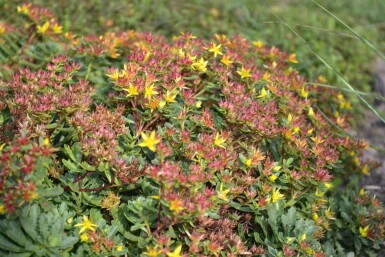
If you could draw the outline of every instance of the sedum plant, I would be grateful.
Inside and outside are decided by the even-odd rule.
[[[184,33],[169,40],[150,33],[125,32],[78,36],[62,31],[60,24],[45,10],[27,3],[17,9],[30,20],[31,46],[51,43],[61,45],[62,55],[55,56],[42,68],[10,65],[11,77],[0,83],[1,134],[0,169],[2,175],[0,187],[0,211],[2,219],[4,243],[0,247],[5,256],[145,256],[152,257],[215,256],[360,256],[373,254],[384,237],[384,215],[380,203],[366,192],[340,191],[337,182],[369,172],[373,165],[359,157],[366,144],[347,136],[345,131],[349,128],[350,104],[339,92],[309,84],[296,70],[297,56],[264,45],[259,41],[251,42],[239,36],[229,38],[224,35],[215,35],[209,42]],[[26,227],[24,220],[37,214],[40,218]],[[27,239],[18,241],[11,227]],[[30,235],[31,227],[39,231]],[[32,57],[30,61],[42,64]]]
[[[0,221],[1,237],[0,253],[4,256],[23,256],[27,257],[31,256],[69,256],[68,252],[71,250],[79,238],[74,235],[68,234],[67,221],[71,216],[71,212],[68,211],[65,203],[62,204],[48,212],[42,212],[40,208],[35,204],[22,208],[17,218],[4,219]]]

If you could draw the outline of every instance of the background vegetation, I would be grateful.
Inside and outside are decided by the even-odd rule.
[[[375,58],[375,54],[342,25],[311,1],[303,0],[274,0],[270,1],[258,0],[244,0],[238,1],[224,0],[196,0],[190,1],[168,0],[161,1],[141,0],[131,0],[101,1],[89,0],[81,1],[69,0],[63,1],[51,1],[47,7],[57,16],[65,31],[72,31],[79,34],[98,34],[108,31],[119,31],[127,29],[133,29],[137,31],[150,31],[170,37],[181,32],[189,31],[199,37],[208,38],[217,33],[230,35],[241,34],[251,40],[260,40],[269,45],[273,45],[289,52],[296,52],[299,62],[297,69],[312,81],[320,75],[326,76],[331,85],[341,85],[334,73],[318,60],[312,51],[305,46],[302,40],[295,35],[285,26],[279,20],[274,14],[278,15],[298,32],[317,52],[346,77],[351,85],[358,90],[366,91],[370,90],[370,68]],[[354,0],[324,0],[319,3],[333,12],[336,16],[340,17],[356,31],[381,49],[385,49],[384,38],[385,24],[382,11],[385,7],[385,2],[380,0],[370,0],[366,1]],[[21,1],[9,1],[1,0],[0,11],[1,16],[11,21],[20,17],[6,15]],[[31,3],[47,5],[47,0],[35,0]]]

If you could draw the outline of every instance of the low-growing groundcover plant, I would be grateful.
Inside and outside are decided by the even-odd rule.
[[[149,33],[127,32],[80,36],[65,32],[48,10],[24,3],[17,11],[25,16],[27,24],[19,28],[3,23],[5,41],[9,33],[29,37],[19,56],[32,65],[27,68],[12,60],[6,64],[10,77],[0,82],[0,146],[0,256],[170,256],[374,256],[384,238],[384,213],[379,201],[364,191],[340,190],[334,181],[369,172],[373,165],[358,158],[366,145],[347,136],[344,132],[349,126],[349,104],[339,92],[307,84],[295,69],[296,56],[264,45],[259,41],[250,42],[239,36],[231,38],[217,34],[208,42],[185,32],[171,40]],[[37,58],[35,49],[49,49]],[[56,49],[55,56],[47,60],[50,49]]]

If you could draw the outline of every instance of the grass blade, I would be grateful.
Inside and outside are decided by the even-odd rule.
[[[369,108],[375,115],[381,119],[381,121],[385,123],[385,119],[369,102],[358,93],[357,94],[357,90],[352,87],[339,71],[328,62],[319,54],[314,49],[301,35],[288,24],[278,15],[274,13],[273,13],[281,22],[284,25],[293,33],[303,41],[304,43],[317,57],[327,68],[331,69],[338,78],[342,81],[345,86],[354,92],[357,97],[363,102],[365,106]]]
[[[385,55],[369,41],[365,38],[362,36],[352,28],[349,26],[334,14],[327,9],[316,1],[314,0],[312,0],[312,2],[319,6],[319,7],[327,13],[344,26],[348,29],[356,36],[373,51],[382,59],[385,60]]]
[[[327,84],[311,82],[307,82],[303,84],[314,85],[319,86],[336,90],[343,91],[349,93],[359,94],[363,96],[369,97],[377,100],[384,101],[385,103],[385,97],[383,97],[377,94],[365,92],[357,90],[352,90],[348,88],[342,88],[340,87]]]

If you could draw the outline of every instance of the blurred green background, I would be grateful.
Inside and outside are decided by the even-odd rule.
[[[210,38],[216,33],[229,35],[240,34],[251,40],[260,40],[269,45],[274,45],[290,52],[296,52],[299,63],[296,68],[311,81],[320,75],[326,76],[330,84],[337,86],[342,84],[337,78],[333,71],[329,70],[304,43],[300,38],[292,33],[275,15],[279,16],[294,29],[323,57],[344,76],[356,90],[369,91],[371,78],[370,70],[376,56],[367,46],[358,39],[345,27],[310,0],[240,0],[236,1],[224,0],[192,0],[188,1],[174,0],[117,0],[113,1],[85,0],[81,1],[75,0],[36,0],[31,2],[49,9],[59,17],[65,31],[72,31],[78,34],[99,34],[109,31],[119,31],[131,29],[138,31],[150,31],[154,33],[162,34],[169,38],[181,32],[190,32],[199,37]],[[385,20],[383,13],[385,6],[385,0],[321,0],[318,2],[341,19],[381,50],[385,48],[384,40]],[[0,0],[0,19],[12,22],[18,22],[15,7],[25,1],[18,1]]]

